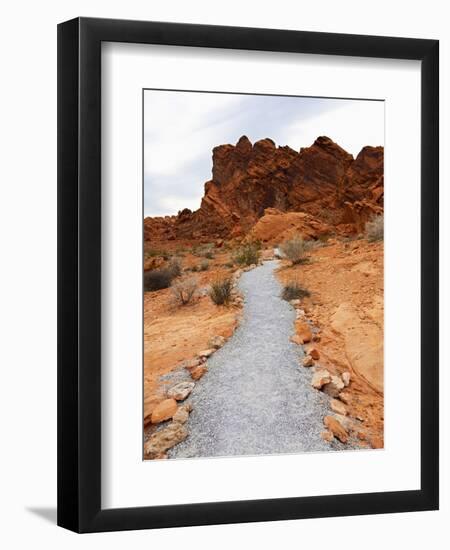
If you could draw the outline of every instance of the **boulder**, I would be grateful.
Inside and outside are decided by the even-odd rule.
[[[348,405],[351,401],[351,394],[347,392],[340,392],[338,396],[339,399],[344,403]]]
[[[199,352],[197,354],[199,358],[207,358],[209,357],[216,351],[215,348],[211,348],[209,349],[203,350]]]
[[[332,399],[330,403],[330,406],[333,412],[340,414],[344,416],[347,414],[347,410],[344,404],[340,401],[336,399]]]
[[[173,417],[173,422],[177,422],[181,424],[183,424],[187,422],[191,408],[191,407],[186,406],[184,405],[179,407],[177,411]]]
[[[176,399],[170,398],[162,401],[153,409],[151,416],[151,422],[154,424],[162,422],[171,418],[175,413],[177,409],[177,404]]]
[[[317,348],[311,348],[307,350],[307,352],[312,358],[313,359],[317,361],[320,357],[320,354]]]
[[[191,376],[193,380],[198,380],[206,373],[208,369],[207,368],[205,365],[199,365],[190,371]]]
[[[208,343],[208,345],[211,348],[219,349],[220,348],[225,344],[226,340],[223,336],[218,335],[213,337],[212,337]]]
[[[348,443],[348,433],[339,421],[335,417],[331,416],[325,416],[324,420],[324,424],[328,429],[337,439],[343,443]]]
[[[302,365],[305,367],[311,367],[314,365],[314,361],[311,355],[307,355],[303,358],[302,363]]]
[[[312,334],[311,329],[308,323],[304,321],[298,320],[297,320],[295,324],[295,326],[296,334],[301,341],[302,344],[309,343],[312,339]]]
[[[323,388],[323,391],[332,397],[338,397],[339,393],[345,388],[344,383],[341,378],[337,375],[332,375],[331,378],[330,382],[326,384]]]
[[[172,398],[178,401],[181,401],[187,398],[192,391],[196,384],[193,382],[184,381],[179,383],[172,387],[167,391],[167,397]]]
[[[144,445],[144,449],[145,457],[151,459],[162,458],[166,458],[164,455],[166,451],[182,441],[187,437],[188,433],[185,427],[181,423],[173,422],[166,427],[154,433]]]
[[[326,384],[328,384],[331,380],[331,376],[328,370],[324,369],[323,369],[315,371],[314,373],[311,382],[312,387],[319,390]]]
[[[345,387],[346,387],[349,385],[351,378],[351,373],[347,371],[343,372],[345,373],[342,373],[341,377]]]
[[[192,359],[181,362],[181,366],[189,370],[201,364],[201,362],[202,362],[200,358],[194,358]]]

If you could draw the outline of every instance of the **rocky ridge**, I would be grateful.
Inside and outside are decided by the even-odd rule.
[[[344,235],[360,232],[366,221],[383,210],[383,147],[365,146],[355,158],[328,137],[320,136],[310,147],[302,148],[298,152],[288,146],[277,146],[269,137],[253,144],[243,135],[235,145],[227,144],[214,147],[212,157],[212,179],[205,183],[205,192],[199,209],[195,211],[184,209],[175,216],[148,218],[144,219],[144,237],[146,241],[155,242],[185,239],[196,240],[239,237],[248,233],[265,214],[275,212],[304,214],[301,226],[313,237],[334,232]]]

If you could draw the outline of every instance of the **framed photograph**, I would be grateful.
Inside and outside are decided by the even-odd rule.
[[[150,22],[78,18],[58,25],[58,525],[79,532],[88,532],[429,510],[438,509],[438,41],[430,40]]]

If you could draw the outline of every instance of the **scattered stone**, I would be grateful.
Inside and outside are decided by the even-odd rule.
[[[343,416],[347,415],[347,410],[344,404],[340,401],[336,399],[332,399],[330,405],[331,409],[336,413],[343,415]]]
[[[347,392],[340,392],[338,396],[339,399],[344,403],[348,405],[350,403],[351,399],[351,395]]]
[[[314,373],[311,382],[312,387],[313,387],[320,390],[324,385],[329,383],[331,380],[331,376],[329,372],[325,369],[321,370],[319,370]]]
[[[322,439],[326,441],[331,443],[333,441],[334,437],[333,433],[331,431],[327,430],[323,431],[322,431],[320,435],[321,435]]]
[[[307,353],[315,360],[319,360],[320,356],[320,354],[317,348],[310,348],[312,349],[308,349]]]
[[[341,375],[343,383],[346,388],[349,384],[351,379],[351,373],[347,371]]]
[[[313,340],[315,342],[320,342],[321,339],[320,334],[316,333],[314,334],[313,335],[312,341]]]
[[[332,375],[329,383],[324,386],[323,391],[332,397],[338,397],[339,393],[344,389],[344,384],[341,378],[337,375]]]
[[[208,369],[207,368],[205,365],[199,365],[190,371],[191,376],[193,380],[198,380],[206,373]]]
[[[208,343],[208,345],[209,347],[218,349],[222,347],[225,344],[226,340],[223,336],[218,335],[213,337],[212,337]]]
[[[159,458],[165,458],[164,455],[166,451],[182,441],[187,437],[188,433],[185,427],[181,424],[176,422],[172,422],[165,428],[154,433],[145,444],[144,451],[146,458],[154,459]]]
[[[192,391],[196,383],[192,382],[184,381],[186,382],[181,382],[177,384],[168,390],[167,395],[170,398],[172,398],[178,401],[181,401],[187,398]]]
[[[296,321],[295,328],[296,326],[296,333],[298,337],[302,340],[302,344],[310,342],[312,338],[312,333],[309,324],[303,321]]]
[[[192,359],[184,361],[183,361],[181,365],[188,370],[194,368],[200,364],[201,364],[201,362],[200,358],[194,358],[196,359]]]
[[[290,337],[290,341],[294,343],[294,344],[301,345],[303,344],[303,339],[298,336],[299,335],[295,335]]]
[[[211,356],[216,350],[214,348],[210,348],[199,352],[198,355],[199,358],[207,358]]]
[[[174,415],[177,410],[177,403],[175,399],[171,398],[162,401],[154,408],[151,417],[151,422],[154,424],[162,422],[162,421],[170,419]]]
[[[336,417],[330,416],[326,416],[324,419],[324,424],[332,433],[337,439],[343,443],[347,443],[348,439],[348,433]]]
[[[303,358],[302,363],[304,367],[311,367],[314,365],[314,361],[311,355],[307,355]]]
[[[290,299],[290,304],[294,307],[300,306],[301,302],[300,299],[292,299],[291,301]]]
[[[183,424],[187,422],[191,408],[185,405],[179,407],[177,411],[173,417],[173,421],[176,422]]]

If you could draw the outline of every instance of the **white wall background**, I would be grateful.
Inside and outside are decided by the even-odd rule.
[[[441,281],[450,281],[450,205],[449,178],[450,118],[448,98],[450,94],[450,37],[445,3],[438,0],[364,3],[359,0],[323,0],[317,3],[282,0],[234,1],[168,0],[164,3],[133,0],[77,0],[33,2],[29,0],[6,4],[2,10],[0,113],[1,143],[0,182],[1,283],[0,287],[1,355],[0,409],[1,414],[0,497],[0,542],[6,549],[45,544],[47,548],[96,548],[101,544],[112,548],[152,546],[170,548],[212,548],[249,547],[272,548],[281,544],[296,547],[381,549],[400,543],[411,550],[422,548],[443,548],[448,537],[447,523],[450,519],[450,489],[448,469],[450,462],[450,411],[447,389],[450,385],[448,335],[450,328],[450,305],[448,284],[441,289],[441,419],[441,508],[439,512],[309,520],[246,525],[222,526],[78,536],[55,527],[56,485],[56,23],[79,15],[103,17],[298,29],[303,30],[433,38],[441,40]]]

